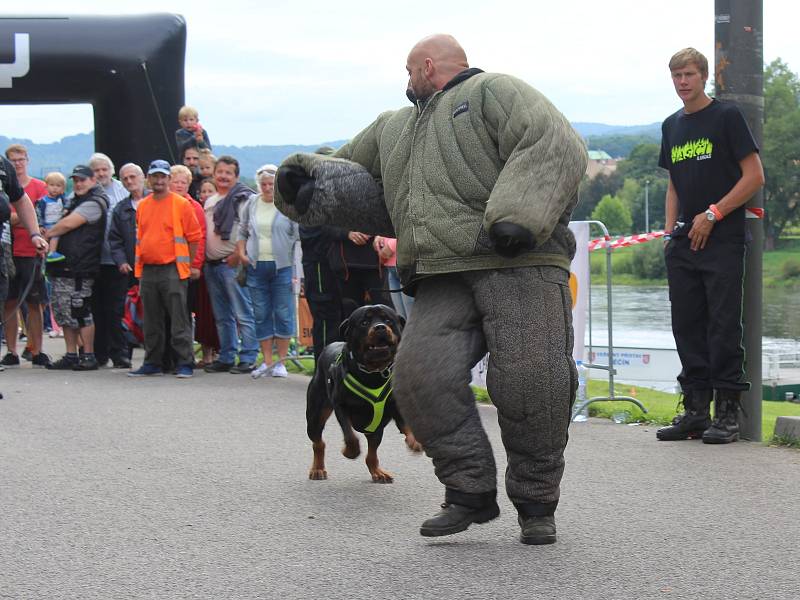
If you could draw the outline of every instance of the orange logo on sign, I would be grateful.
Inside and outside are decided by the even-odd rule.
[[[571,294],[572,302],[572,308],[574,308],[577,302],[578,294],[578,280],[576,274],[570,271],[569,285]]]

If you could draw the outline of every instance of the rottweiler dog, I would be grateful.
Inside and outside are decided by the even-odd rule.
[[[356,309],[340,326],[340,335],[346,341],[329,344],[321,354],[307,392],[307,432],[313,446],[313,460],[309,473],[309,479],[316,480],[328,479],[325,464],[325,444],[322,438],[322,432],[331,413],[335,414],[344,434],[343,456],[353,460],[360,455],[361,449],[355,430],[366,435],[368,450],[365,462],[374,482],[391,483],[394,476],[380,467],[377,452],[386,426],[392,418],[405,437],[405,444],[414,451],[421,451],[421,447],[404,421],[392,396],[392,369],[405,320],[389,307],[384,305],[368,305]]]

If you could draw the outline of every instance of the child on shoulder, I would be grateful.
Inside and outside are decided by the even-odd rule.
[[[180,128],[175,131],[175,138],[177,147],[179,151],[185,144],[193,139],[195,140],[199,149],[211,149],[211,143],[207,131],[199,124],[199,112],[193,107],[186,105],[179,110],[178,117]]]

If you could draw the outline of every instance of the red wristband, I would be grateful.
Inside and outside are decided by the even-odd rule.
[[[710,206],[709,204],[709,210],[714,214],[716,221],[720,221],[723,220],[724,216],[715,204],[711,204]]]

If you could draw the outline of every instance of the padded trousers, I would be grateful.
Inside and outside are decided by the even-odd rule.
[[[496,489],[496,467],[493,453],[470,387],[472,367],[489,351],[487,388],[497,413],[508,462],[505,479],[507,495],[520,510],[523,505],[546,506],[539,514],[552,513],[558,501],[571,408],[577,387],[577,373],[572,356],[573,338],[569,274],[561,268],[545,266],[473,271],[432,276],[418,281],[413,314],[404,330],[396,362],[394,394],[400,411],[434,463],[435,473],[448,490],[479,495]]]

